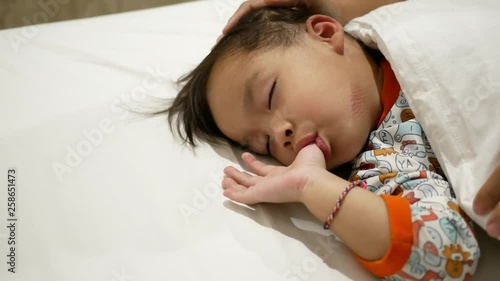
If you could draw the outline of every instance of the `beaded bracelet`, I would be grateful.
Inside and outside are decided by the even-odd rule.
[[[329,229],[335,215],[338,211],[345,197],[350,190],[356,186],[363,187],[361,188],[366,189],[367,185],[365,181],[361,180],[356,180],[358,181],[351,182],[344,190],[339,197],[334,207],[332,212],[327,218],[324,224],[323,228],[325,229]]]

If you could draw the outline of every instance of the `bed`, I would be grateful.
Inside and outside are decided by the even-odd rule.
[[[208,0],[94,18],[4,30],[0,31],[0,163],[3,184],[0,193],[1,226],[0,231],[0,280],[90,280],[101,281],[170,280],[377,280],[358,264],[348,249],[298,204],[244,206],[223,198],[220,186],[223,168],[228,165],[241,167],[236,155],[238,151],[223,147],[201,146],[195,153],[182,147],[171,134],[163,117],[150,118],[130,113],[120,105],[141,106],[149,101],[148,96],[174,97],[176,93],[175,80],[198,63],[207,54],[228,18],[240,3],[234,0]],[[475,280],[494,280],[500,276],[500,244],[478,228],[482,257]]]

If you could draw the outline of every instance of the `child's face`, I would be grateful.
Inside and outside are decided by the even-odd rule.
[[[330,31],[318,30],[329,36],[329,42],[319,39],[326,36],[305,36],[305,43],[296,45],[283,50],[278,48],[253,54],[238,54],[226,58],[216,64],[210,76],[208,87],[208,102],[215,121],[221,132],[234,141],[247,146],[256,153],[267,154],[267,141],[270,155],[286,165],[291,164],[302,147],[320,138],[318,145],[324,151],[327,169],[332,169],[353,159],[361,150],[381,113],[379,94],[381,77],[367,60],[365,55],[355,42],[333,37],[345,34],[332,35]],[[319,32],[312,25],[309,32]]]

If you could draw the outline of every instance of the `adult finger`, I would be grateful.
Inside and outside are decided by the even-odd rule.
[[[242,172],[233,167],[229,166],[228,166],[223,171],[225,175],[231,178],[237,182],[237,183],[242,185],[246,187],[249,187],[254,185],[257,184],[259,179],[258,176],[254,176],[249,174],[245,172]]]
[[[486,229],[488,234],[492,237],[497,238],[495,237],[500,237],[500,204],[497,204],[496,208],[493,211],[487,223]]]
[[[477,194],[474,200],[473,205],[474,212],[480,215],[486,214],[490,212],[497,206],[500,201],[500,165],[496,167],[496,168],[485,183],[481,188]]]
[[[223,29],[223,34],[226,34],[229,30],[233,28],[240,19],[242,17],[249,12],[253,10],[267,6],[284,7],[290,7],[299,4],[300,0],[249,0],[242,3],[233,16],[229,19],[227,24]]]

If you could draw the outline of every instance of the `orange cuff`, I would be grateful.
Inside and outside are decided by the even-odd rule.
[[[391,237],[391,243],[387,252],[382,259],[375,261],[367,261],[356,255],[356,258],[360,261],[362,265],[375,275],[382,277],[390,276],[396,274],[404,267],[410,256],[413,242],[412,223],[411,211],[409,202],[404,197],[386,195],[382,195],[382,197],[385,202],[388,211]]]

